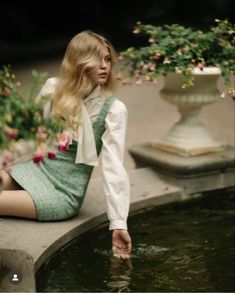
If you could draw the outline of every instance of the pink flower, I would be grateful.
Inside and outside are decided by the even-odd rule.
[[[7,126],[5,129],[5,132],[8,138],[11,139],[16,139],[18,134],[18,129],[12,128]]]
[[[148,66],[148,70],[150,71],[154,71],[155,69],[155,64],[151,63],[149,63]]]
[[[59,134],[57,138],[58,138],[58,150],[60,151],[64,151],[68,150],[70,140],[70,136],[66,133],[61,133],[63,134]]]
[[[202,72],[204,68],[204,66],[205,64],[203,62],[199,62],[201,63],[198,63],[197,68],[199,68]]]
[[[156,53],[151,59],[154,61],[158,61],[161,57],[162,54],[160,53]]]
[[[39,163],[44,160],[44,155],[42,151],[36,151],[33,155],[33,159],[34,163]]]
[[[68,148],[67,144],[59,144],[58,146],[58,150],[61,151],[66,151]]]
[[[48,158],[51,159],[55,159],[56,157],[56,153],[53,151],[49,151],[48,154]]]

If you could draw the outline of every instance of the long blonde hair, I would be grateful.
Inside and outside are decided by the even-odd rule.
[[[92,90],[92,84],[86,73],[89,70],[96,67],[100,60],[100,52],[105,45],[109,51],[111,58],[111,70],[108,78],[105,84],[101,85],[102,89],[107,90],[113,90],[115,87],[114,66],[116,62],[116,54],[110,42],[102,36],[89,31],[83,31],[72,38],[66,50],[64,58],[62,62],[60,73],[53,98],[52,115],[63,117],[70,122],[73,118],[75,113],[74,111],[80,107],[81,100],[87,97]]]

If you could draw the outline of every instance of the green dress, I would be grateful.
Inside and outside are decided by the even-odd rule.
[[[69,149],[66,151],[57,151],[56,157],[54,160],[46,158],[38,164],[34,163],[32,159],[12,166],[10,173],[11,175],[22,188],[28,192],[34,201],[37,213],[37,219],[40,221],[50,221],[63,220],[77,215],[80,207],[81,207],[94,166],[87,165],[80,163],[75,165],[75,161],[77,150],[77,142],[73,141],[72,145],[69,145]],[[105,130],[105,119],[109,109],[116,97],[110,96],[105,101],[96,119],[92,124],[95,138],[97,154],[99,156],[102,146],[102,136]]]

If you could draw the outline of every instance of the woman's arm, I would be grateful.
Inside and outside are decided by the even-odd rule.
[[[106,130],[102,137],[103,144],[100,156],[100,163],[102,171],[104,191],[106,199],[107,209],[107,213],[110,223],[109,230],[118,229],[122,229],[127,230],[127,219],[129,210],[130,192],[130,184],[128,174],[123,165],[125,141],[128,113],[126,107],[122,102],[118,101],[118,104],[113,104],[105,120],[106,126]]]
[[[100,156],[100,162],[102,170],[104,191],[106,199],[107,213],[109,221],[110,221],[109,230],[113,230],[112,242],[114,255],[120,255],[120,257],[130,253],[131,249],[131,239],[127,231],[127,219],[129,211],[130,195],[130,184],[128,174],[123,165],[126,133],[128,117],[128,113],[124,104],[120,101],[116,100],[111,107],[109,112],[105,120],[106,124],[106,130],[102,137],[103,144]]]

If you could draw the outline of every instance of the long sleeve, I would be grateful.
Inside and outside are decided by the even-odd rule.
[[[127,230],[127,219],[129,210],[130,194],[130,184],[128,174],[123,165],[124,154],[125,138],[127,125],[128,113],[124,104],[119,100],[115,107],[111,106],[112,110],[108,114],[105,121],[106,123],[106,129],[102,137],[103,146],[100,155],[100,164],[102,171],[104,192],[106,200],[107,214],[110,223],[109,230],[118,229],[123,229]]]

